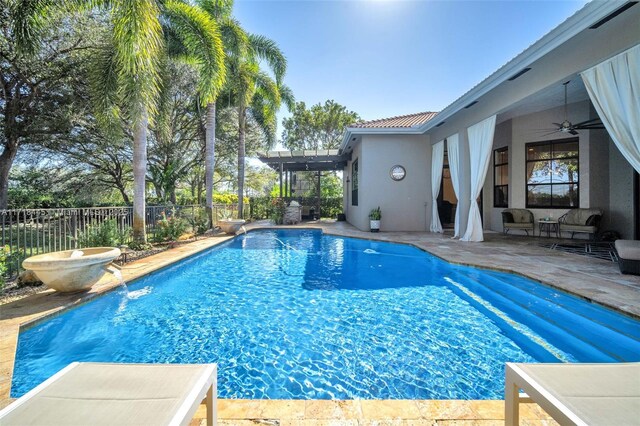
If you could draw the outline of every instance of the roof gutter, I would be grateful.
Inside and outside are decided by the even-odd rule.
[[[434,118],[417,127],[422,134],[435,127],[437,123],[445,121],[471,103],[477,100],[506,81],[511,77],[577,35],[616,10],[629,1],[616,0],[606,1],[597,1],[593,0],[514,58],[437,114]]]
[[[354,135],[369,134],[375,135],[376,134],[423,134],[424,132],[418,125],[413,127],[398,127],[394,128],[390,127],[382,128],[350,127],[347,127],[344,134],[342,142],[339,148],[340,152],[342,153]]]

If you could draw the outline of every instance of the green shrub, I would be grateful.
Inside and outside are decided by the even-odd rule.
[[[128,244],[129,249],[133,250],[134,251],[143,251],[150,250],[154,247],[151,245],[152,244],[133,241]]]
[[[120,230],[115,219],[109,219],[98,225],[89,227],[86,232],[80,234],[79,239],[80,247],[117,247],[126,243],[129,241],[131,234],[131,229],[128,227],[123,230]]]
[[[206,211],[204,208],[200,208],[192,212],[184,212],[183,214],[186,220],[192,228],[194,234],[200,235],[206,232],[209,228],[209,223]]]
[[[10,256],[10,251],[8,246],[3,246],[5,247],[0,247],[0,291],[4,288],[6,281],[5,273],[6,275],[8,271],[7,259],[8,260]]]
[[[154,239],[156,242],[175,241],[183,234],[185,233],[189,225],[186,220],[178,216],[174,210],[168,218],[164,211],[162,217],[158,222],[156,227],[156,231],[154,235]]]
[[[286,206],[286,201],[282,198],[274,198],[271,202],[272,207],[270,217],[276,224],[282,224],[283,222]]]

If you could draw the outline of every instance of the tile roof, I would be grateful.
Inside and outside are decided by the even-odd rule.
[[[368,121],[356,123],[349,126],[351,128],[408,128],[421,125],[432,119],[438,112],[422,112],[413,114],[398,116],[382,119]]]

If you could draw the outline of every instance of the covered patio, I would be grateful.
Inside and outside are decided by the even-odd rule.
[[[322,172],[332,171],[330,172],[342,171],[346,166],[352,154],[340,154],[338,149],[320,150],[270,151],[258,154],[258,159],[279,173],[279,197],[284,199],[287,204],[294,200],[303,206],[303,216],[319,217],[322,205],[321,188],[321,180]],[[315,197],[304,197],[299,193],[298,172],[309,172],[315,174],[314,183]]]

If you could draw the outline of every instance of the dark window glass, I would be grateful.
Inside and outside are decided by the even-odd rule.
[[[352,164],[352,205],[354,206],[358,206],[358,160],[356,159]]]
[[[494,207],[508,207],[508,185],[509,181],[508,160],[508,147],[498,149],[494,150]]]
[[[527,198],[526,207],[565,208],[579,208],[579,139],[575,139],[543,142],[527,144],[526,180]]]

